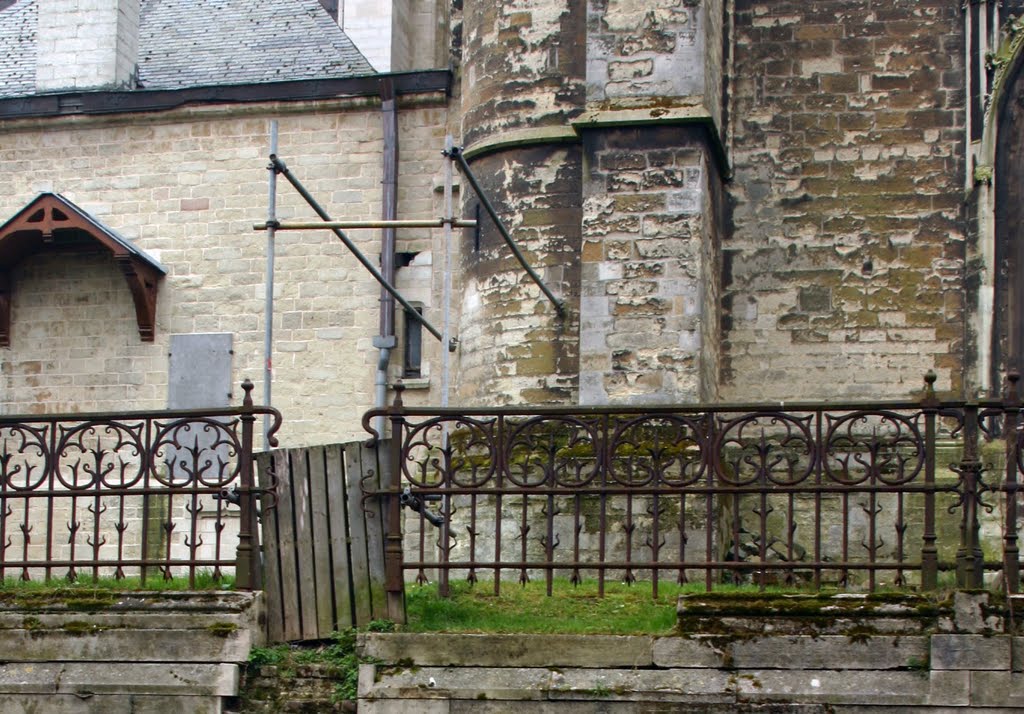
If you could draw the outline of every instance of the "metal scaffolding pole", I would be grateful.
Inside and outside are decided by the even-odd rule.
[[[564,302],[555,296],[528,262],[494,208],[470,168],[460,147],[453,147],[446,150],[446,154],[457,162],[463,174],[470,184],[482,205],[495,224],[500,234],[519,263],[553,305],[558,315],[563,318],[566,314]]]
[[[265,355],[264,376],[264,406],[271,407],[272,385],[272,367],[274,288],[275,238],[277,222],[276,217],[276,192],[277,174],[272,158],[268,168],[269,177],[268,198],[268,215],[265,227],[267,236],[266,266],[265,321],[264,350]],[[278,121],[270,120],[270,156],[276,155],[278,148]],[[269,431],[271,427],[270,416],[265,414],[263,428],[263,448],[269,449]]]
[[[443,335],[437,328],[424,317],[387,281],[377,268],[366,257],[340,228],[329,228],[382,287],[398,301],[406,311],[437,339],[443,341]],[[332,222],[332,219],[302,184],[290,171],[282,160],[275,155],[271,155],[271,162],[277,172],[284,176],[300,195],[304,199],[323,221]],[[458,340],[452,337],[446,346],[448,350],[453,351],[457,348]]]

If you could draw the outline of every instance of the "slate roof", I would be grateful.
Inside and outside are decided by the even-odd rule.
[[[139,89],[177,89],[201,86],[256,83],[321,78],[341,78],[373,74],[372,66],[316,0],[142,0],[139,43],[138,71]],[[35,92],[35,39],[38,16],[37,0],[17,0],[12,4],[0,1],[0,97],[24,96]]]

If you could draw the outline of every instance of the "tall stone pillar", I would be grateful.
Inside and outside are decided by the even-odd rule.
[[[459,394],[465,403],[511,404],[563,402],[637,404],[699,401],[717,397],[720,188],[725,161],[722,141],[723,0],[465,0],[462,77],[463,141],[471,164],[530,260],[570,309],[562,320],[517,264],[486,217],[479,238],[464,237]]]
[[[461,308],[459,394],[466,404],[568,403],[575,399],[578,367],[578,293],[581,222],[581,148],[569,122],[583,111],[585,62],[583,0],[472,0],[465,2],[463,24],[464,48],[462,72],[463,142],[470,165],[534,269],[567,305],[567,317],[561,317],[515,260],[490,220],[483,216],[479,237],[466,234],[462,247],[463,304]],[[475,198],[464,188],[467,212],[475,211]]]
[[[580,402],[586,404],[633,404],[693,402],[717,397],[718,309],[721,148],[723,37],[722,0],[589,0],[587,32],[587,112],[575,122],[584,146],[584,200],[580,334]]]

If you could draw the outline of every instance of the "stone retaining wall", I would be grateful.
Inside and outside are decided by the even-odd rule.
[[[70,714],[79,712],[220,714],[225,698],[238,694],[240,664],[246,660],[252,647],[261,643],[263,630],[262,594],[237,592],[171,593],[125,593],[78,589],[40,593],[4,591],[0,604],[0,710],[8,714],[35,712]]]
[[[1024,639],[1006,616],[1007,609],[989,604],[988,596],[963,593],[946,602],[851,595],[822,598],[811,596],[758,598],[682,597],[678,634],[665,637],[633,636],[372,634],[361,639],[362,654],[381,662],[361,666],[359,712],[416,712],[426,713],[523,711],[584,713],[648,711],[783,712],[853,712],[876,706],[887,712],[948,711],[1010,711],[1024,705]],[[1019,610],[1024,598],[1017,597],[1009,611]]]

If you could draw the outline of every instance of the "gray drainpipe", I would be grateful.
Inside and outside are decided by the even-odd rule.
[[[381,81],[380,92],[382,103],[383,145],[382,220],[395,220],[397,216],[397,166],[398,156],[397,111],[393,82],[389,77]],[[379,350],[375,382],[376,388],[375,407],[380,408],[386,407],[387,395],[387,371],[390,360],[391,351],[396,346],[395,327],[395,301],[391,294],[382,288],[380,300],[380,326],[379,335],[373,339],[373,346]],[[396,232],[394,227],[381,229],[381,273],[389,284],[394,285]],[[378,416],[375,427],[380,435],[384,436],[385,419]]]

